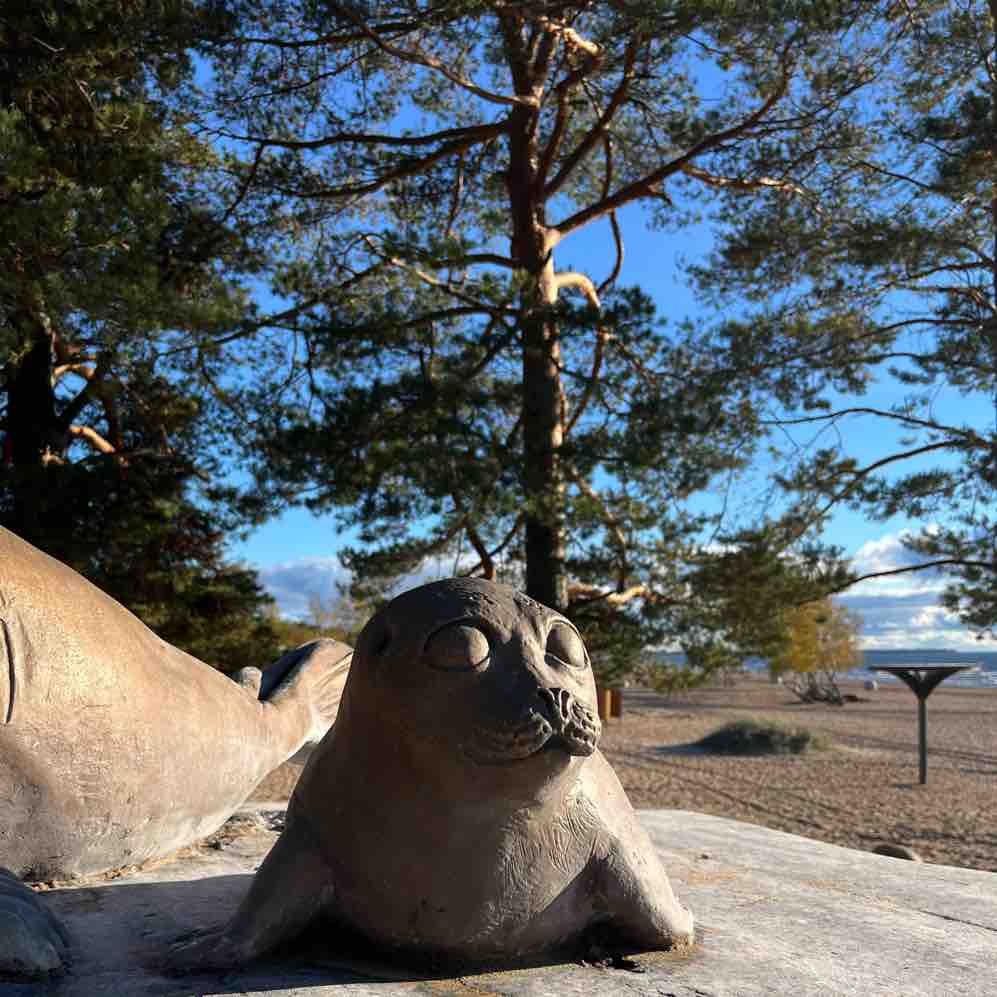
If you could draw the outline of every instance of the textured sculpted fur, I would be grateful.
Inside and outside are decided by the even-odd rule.
[[[674,898],[668,879],[609,765],[599,753],[594,680],[582,640],[568,620],[512,590],[486,581],[453,579],[415,589],[399,597],[370,621],[360,637],[336,725],[309,760],[289,807],[287,828],[262,866],[240,910],[227,929],[176,950],[178,966],[233,965],[252,959],[321,918],[333,935],[340,925],[390,950],[457,963],[505,961],[530,957],[575,943],[592,926],[604,927],[634,949],[661,949],[692,941],[692,917]]]

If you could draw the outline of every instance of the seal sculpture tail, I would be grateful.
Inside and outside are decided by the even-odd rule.
[[[231,678],[160,639],[134,615],[69,568],[0,527],[0,865],[24,880],[65,879],[94,874],[166,855],[217,829],[267,774],[306,745],[319,740],[334,722],[352,653],[347,646],[331,640],[314,641],[286,655],[265,673],[246,667]],[[9,875],[0,885],[0,973],[48,972],[63,961],[64,940],[32,905],[30,891],[13,887],[17,896],[7,896]],[[50,948],[25,947],[15,939],[35,939],[41,932]]]
[[[279,709],[295,709],[303,705],[309,710],[309,721],[303,744],[316,744],[335,722],[354,650],[347,645],[333,639],[319,639],[304,644],[286,653],[262,673],[258,693],[259,699]]]

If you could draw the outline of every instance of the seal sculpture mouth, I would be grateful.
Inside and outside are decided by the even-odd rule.
[[[489,765],[509,763],[525,759],[545,750],[560,749],[573,756],[589,756],[595,751],[601,732],[601,725],[597,716],[569,692],[561,688],[543,688],[537,691],[542,703],[541,712],[531,707],[525,716],[506,727],[476,727],[464,753],[476,763]]]

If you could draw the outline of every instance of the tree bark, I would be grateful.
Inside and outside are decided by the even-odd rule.
[[[12,473],[12,501],[9,526],[18,535],[31,542],[36,541],[43,519],[44,489],[39,479],[58,427],[55,393],[52,381],[53,347],[51,330],[43,313],[29,300],[20,302],[11,312],[10,319],[22,348],[4,367],[5,388],[7,399],[4,455]]]
[[[532,296],[534,300],[525,302],[523,330],[523,403],[524,465],[526,576],[527,595],[560,612],[566,610],[568,599],[565,559],[565,494],[560,450],[563,439],[563,404],[560,381],[558,332],[550,304],[544,300],[544,283],[541,278]]]
[[[10,459],[15,467],[36,466],[41,465],[52,441],[52,435],[56,428],[56,407],[52,376],[52,341],[42,321],[25,308],[14,313],[13,319],[18,329],[25,333],[20,337],[24,347],[18,357],[6,365],[5,372],[7,400],[7,429]]]
[[[568,602],[565,531],[565,491],[560,453],[564,432],[564,406],[560,370],[560,344],[554,309],[558,294],[552,257],[553,241],[547,222],[537,141],[538,110],[522,103],[510,111],[508,119],[509,171],[506,179],[512,225],[511,255],[526,276],[521,294],[523,407],[522,411],[526,594],[555,610],[565,612]],[[513,51],[518,39],[507,33],[510,60],[519,95],[529,96],[537,82],[527,77],[523,52]]]

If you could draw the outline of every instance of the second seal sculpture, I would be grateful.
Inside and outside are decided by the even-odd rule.
[[[634,952],[685,945],[692,941],[693,917],[674,897],[668,878],[610,766],[597,749],[600,732],[593,675],[582,639],[568,620],[510,588],[482,580],[450,579],[405,592],[373,617],[361,633],[335,725],[311,757],[289,804],[286,829],[258,872],[236,916],[223,931],[177,950],[179,962],[189,968],[238,965],[259,956],[320,919],[332,936],[339,925],[400,956],[460,965],[518,961],[577,945],[592,927]]]

